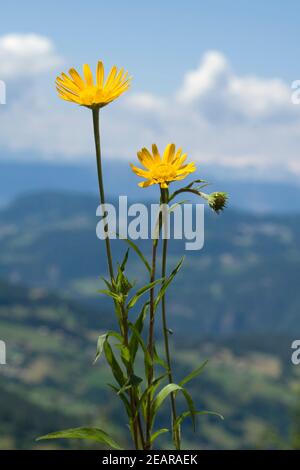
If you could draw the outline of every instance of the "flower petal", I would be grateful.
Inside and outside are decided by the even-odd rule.
[[[156,144],[152,144],[152,148],[153,158],[155,162],[159,163],[161,162],[161,158]]]
[[[148,171],[143,170],[137,167],[132,164],[130,164],[131,167],[133,172],[139,176],[142,177],[147,178],[149,177],[151,173]]]
[[[148,180],[148,181],[138,183],[138,186],[143,187],[143,188],[148,187],[154,184],[156,184],[152,181]]]
[[[115,66],[113,66],[107,78],[106,82],[104,86],[104,89],[109,89],[116,75],[117,71],[117,67]]]
[[[99,88],[103,88],[104,74],[104,67],[102,62],[100,61],[98,61],[97,68],[97,87]]]
[[[73,80],[81,90],[82,89],[85,87],[85,84],[83,80],[76,70],[73,68],[72,67],[69,71],[69,73]]]
[[[83,72],[86,83],[89,86],[93,86],[93,76],[89,65],[88,64],[84,64],[83,67]]]
[[[138,158],[141,163],[145,168],[149,169],[153,168],[154,161],[151,155],[149,153],[149,155],[141,151],[139,152],[137,152],[137,154]]]
[[[172,162],[173,159],[175,154],[175,145],[173,144],[168,144],[166,148],[165,149],[163,156],[163,161],[167,163],[168,162]]]

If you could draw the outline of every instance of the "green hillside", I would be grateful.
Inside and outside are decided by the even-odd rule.
[[[291,364],[291,342],[299,336],[300,295],[298,285],[300,262],[300,216],[258,216],[229,211],[220,217],[207,212],[204,250],[186,256],[185,265],[169,294],[170,323],[173,330],[172,343],[176,364],[175,376],[178,380],[207,358],[209,362],[204,372],[191,386],[198,408],[218,411],[224,415],[225,421],[212,417],[200,418],[195,435],[186,422],[184,448],[246,449],[251,448],[300,448],[300,434],[300,368]],[[125,417],[107,384],[112,380],[103,363],[93,364],[97,336],[112,327],[114,320],[109,304],[97,292],[101,284],[100,276],[105,272],[103,245],[95,236],[97,200],[83,195],[42,193],[20,198],[0,213],[0,338],[7,344],[7,365],[0,366],[0,448],[78,448],[83,444],[76,442],[35,443],[35,437],[65,427],[84,425],[104,426],[124,446]],[[145,274],[135,255],[131,253],[132,277],[142,282]],[[171,243],[170,263],[176,264],[182,250],[182,243]],[[114,244],[116,258],[120,259],[125,247],[119,242]],[[159,424],[169,426],[163,409]],[[161,446],[168,442],[162,438]]]
[[[0,448],[48,448],[49,444],[35,443],[35,437],[57,429],[86,424],[104,426],[126,446],[124,439],[125,418],[117,400],[106,385],[112,380],[103,364],[92,365],[97,334],[103,332],[101,319],[95,315],[94,326],[88,321],[89,307],[72,303],[36,289],[18,289],[2,282],[0,292],[1,315],[0,320],[0,335],[7,345],[7,365],[0,367]],[[193,343],[182,340],[173,344],[176,363],[176,375],[180,378],[208,357],[209,363],[205,371],[192,385],[192,391],[200,408],[217,410],[224,415],[225,421],[212,417],[199,419],[197,433],[193,433],[187,424],[185,448],[237,448],[280,447],[291,446],[289,436],[292,428],[291,411],[297,402],[300,369],[291,365],[289,356],[290,340],[286,337],[268,338],[251,336],[220,339],[204,338]],[[62,441],[50,444],[51,448],[56,447],[79,448],[82,443]],[[161,413],[161,425],[168,426],[164,412]]]
[[[234,212],[229,209],[219,217],[207,210],[205,222],[205,246],[200,252],[186,252],[185,266],[177,278],[181,290],[174,287],[169,296],[171,304],[173,328],[191,334],[233,334],[237,332],[257,332],[288,333],[300,328],[299,314],[300,308],[300,292],[298,288],[298,280],[300,269],[300,215],[282,216],[263,216]],[[0,277],[31,286],[51,288],[74,299],[83,299],[93,303],[97,309],[99,300],[96,292],[99,287],[100,277],[107,270],[104,255],[104,244],[97,239],[95,233],[97,200],[89,196],[59,193],[39,193],[20,198],[0,213],[0,237],[2,249],[0,253]],[[170,244],[170,268],[177,262],[182,253],[182,242],[177,241]],[[132,277],[143,281],[145,274],[136,257],[131,255]],[[125,248],[121,242],[115,242],[113,247],[116,260],[120,260]]]

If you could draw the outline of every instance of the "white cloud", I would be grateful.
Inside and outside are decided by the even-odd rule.
[[[171,141],[183,147],[194,161],[204,164],[227,167],[229,174],[232,170],[256,173],[267,177],[291,174],[300,177],[299,151],[300,133],[300,107],[291,103],[291,86],[278,78],[267,79],[256,76],[241,76],[235,73],[225,56],[215,50],[205,54],[198,67],[186,73],[179,89],[170,96],[162,97],[147,92],[137,93],[131,91],[119,100],[103,110],[102,119],[104,153],[111,158],[121,158],[134,160],[137,149],[155,142],[161,147]],[[42,82],[20,96],[12,96],[6,106],[0,107],[0,147],[12,152],[33,151],[41,158],[52,159],[71,159],[94,158],[90,111],[62,102],[56,97],[54,88],[49,79],[49,89],[45,89]],[[40,49],[42,57],[47,57],[42,68],[56,68],[58,58],[50,41],[44,38],[45,44]],[[51,48],[46,48],[47,41]],[[39,52],[32,54],[37,57]],[[0,37],[0,52],[2,42]]]
[[[198,68],[186,74],[184,78],[183,84],[177,95],[178,100],[182,103],[188,103],[190,106],[198,108],[200,112],[205,113],[210,117],[209,107],[217,108],[219,116],[229,118],[231,113],[233,119],[240,118],[251,118],[258,119],[272,117],[279,113],[295,112],[291,105],[291,90],[284,82],[278,79],[265,79],[253,76],[240,77],[235,75],[225,57],[221,53],[214,51],[206,53]]]
[[[17,80],[24,77],[30,77],[53,68],[60,64],[62,60],[55,51],[53,43],[48,38],[35,34],[10,34],[0,37],[0,77],[2,80],[13,79]]]
[[[164,100],[149,93],[136,93],[128,96],[126,100],[127,106],[133,108],[137,111],[142,112],[154,112],[158,111],[160,112],[164,110],[166,104]]]
[[[227,62],[224,56],[220,53],[216,51],[210,51],[205,54],[201,63],[197,69],[189,72],[185,75],[182,88],[179,90],[178,95],[179,100],[191,103],[212,92],[219,91],[224,87],[228,86],[227,82],[230,75],[230,70]]]

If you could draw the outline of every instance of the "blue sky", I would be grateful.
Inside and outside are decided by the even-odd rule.
[[[172,141],[181,146],[195,161],[241,174],[253,174],[260,177],[286,179],[291,177],[300,182],[300,162],[298,149],[300,140],[300,107],[291,103],[291,83],[300,78],[298,54],[300,5],[299,0],[196,0],[108,1],[25,1],[10,0],[1,9],[0,48],[0,78],[7,84],[7,106],[0,106],[0,159],[35,159],[53,161],[93,161],[90,122],[87,111],[59,101],[53,85],[56,74],[73,66],[79,67],[87,61],[94,68],[98,59],[103,59],[106,70],[113,64],[125,67],[134,78],[131,91],[103,111],[103,136],[104,151],[110,158],[131,160],[141,146],[148,146],[155,142],[161,147]]]
[[[94,62],[101,56],[110,65],[114,62],[126,65],[134,75],[136,88],[165,93],[177,87],[185,71],[197,64],[203,52],[209,49],[215,49],[223,52],[238,71],[242,74],[254,73],[268,77],[276,76],[291,81],[299,76],[299,62],[298,57],[300,2],[296,0],[189,0],[113,1],[85,1],[65,0],[60,2],[29,0],[25,2],[11,0],[1,7],[1,31],[3,35],[12,32],[34,32],[52,38],[59,52],[73,63]]]

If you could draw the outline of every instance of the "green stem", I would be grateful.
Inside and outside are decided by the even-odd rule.
[[[103,176],[101,156],[100,133],[100,129],[99,108],[92,109],[93,117],[93,124],[95,145],[96,155],[97,169],[99,190],[100,196],[100,201],[102,205],[105,205],[105,193],[104,189]],[[110,277],[112,284],[114,280],[114,274],[112,256],[110,241],[108,233],[108,225],[106,224],[104,228],[106,235],[105,239],[108,267]],[[142,430],[140,424],[140,420],[135,419],[133,427],[134,429],[134,436],[133,436],[136,449],[138,449],[138,431],[140,431],[140,438],[143,443],[143,439]],[[135,398],[132,391],[130,392],[131,398],[131,405],[133,416],[135,413]],[[128,336],[127,319],[123,318],[125,322],[123,326],[124,326],[124,336],[126,342],[126,335],[128,344]]]
[[[150,318],[149,327],[148,346],[148,350],[151,360],[151,364],[149,368],[148,377],[148,390],[151,386],[153,381],[154,373],[154,368],[153,364],[154,356],[154,330],[155,312],[154,305],[155,295],[154,286],[150,291]],[[151,410],[152,394],[149,392],[147,401],[146,422],[146,450],[151,449],[151,445],[150,441],[151,437]],[[150,278],[150,282],[155,282],[156,264],[156,257],[158,240],[156,238],[153,242],[152,251],[152,261]]]
[[[97,167],[98,181],[100,197],[100,201],[102,205],[105,205],[105,195],[104,188],[102,167],[101,154],[100,138],[99,119],[99,108],[95,108],[92,110],[93,116],[93,123],[95,144],[96,154]],[[106,225],[103,230],[108,233],[105,239],[107,256],[108,266],[111,282],[114,278],[114,275],[112,257],[110,242],[108,231],[108,226]]]
[[[124,345],[128,348],[129,344],[128,337],[128,320],[126,310],[122,304],[121,308],[123,325],[123,331]],[[133,425],[133,439],[136,451],[137,450],[139,449],[138,434],[138,422],[136,417],[134,417],[132,425]],[[130,388],[129,391],[130,403],[131,407],[132,415],[135,416],[136,409],[135,404],[135,400],[134,393],[132,388]],[[132,375],[133,371],[132,366],[129,364],[127,367],[127,374],[128,378]]]
[[[168,368],[168,377],[169,383],[173,383],[172,365],[171,362],[169,342],[167,321],[166,312],[166,298],[164,293],[161,301],[162,309],[162,315],[163,331],[164,341],[166,360]],[[173,437],[175,444],[177,450],[180,450],[181,444],[180,434],[179,429],[175,430],[174,427],[177,417],[175,394],[171,393],[170,395],[172,418]],[[164,279],[166,275],[167,257],[168,241],[167,237],[163,238],[162,257],[162,273],[161,277]],[[161,189],[161,200],[162,204],[168,204],[169,200],[169,194],[168,189]]]

